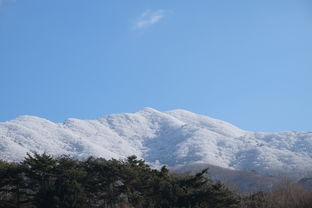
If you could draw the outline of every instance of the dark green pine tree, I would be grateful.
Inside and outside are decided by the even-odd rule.
[[[235,194],[234,194],[221,183],[219,182],[215,182],[217,183],[212,184],[211,188],[203,192],[203,197],[205,204],[210,205],[210,207],[217,208],[221,208],[228,207],[226,208],[236,207],[238,203],[239,205],[240,200],[239,196]]]
[[[88,207],[95,207],[101,203],[99,203],[101,196],[101,192],[100,192],[103,181],[102,180],[100,172],[97,170],[99,170],[98,166],[99,166],[104,162],[105,164],[106,160],[102,159],[103,160],[96,159],[92,157],[90,157],[85,161],[81,163],[86,174],[86,175],[82,180],[82,182],[85,192],[87,200]]]
[[[87,193],[87,199],[89,206],[102,207],[112,207],[116,204],[123,201],[128,201],[125,199],[125,188],[122,177],[121,178],[122,172],[121,168],[122,164],[121,161],[113,159],[110,160],[89,158],[88,160],[83,163],[87,175],[83,182],[85,189]]]
[[[186,176],[179,177],[173,176],[172,181],[172,187],[173,193],[171,194],[173,203],[171,207],[190,208],[228,208],[236,206],[239,202],[238,197],[227,189],[220,183],[215,183],[205,176],[207,169],[206,169],[194,175]]]
[[[133,206],[138,208],[145,207],[151,207],[153,203],[147,196],[147,195],[149,191],[149,182],[153,176],[153,174],[149,166],[149,165],[146,164],[144,160],[139,159],[135,156],[131,156],[127,158],[127,159],[123,164],[122,174],[123,182],[125,186],[126,194],[128,198],[128,202],[133,205]]]
[[[169,208],[172,201],[171,196],[171,185],[170,180],[169,173],[168,169],[164,166],[163,166],[160,171],[154,170],[150,170],[148,175],[150,177],[145,181],[147,188],[143,191],[145,200],[144,202],[145,207],[148,207],[148,205],[151,205],[151,207],[156,207]]]
[[[32,198],[33,202],[37,207],[46,207],[46,208],[55,206],[54,201],[54,185],[56,178],[56,172],[55,172],[57,164],[57,160],[46,154],[42,154],[42,155],[35,153],[32,157],[29,153],[22,164],[25,168],[25,174],[27,178],[27,184],[29,192],[29,198]]]
[[[124,181],[121,176],[122,168],[122,163],[117,160],[113,159],[108,161],[103,165],[101,166],[101,170],[100,172],[102,184],[101,189],[102,193],[104,193],[103,198],[107,203],[108,208],[109,207],[114,207],[114,205],[122,201],[123,200],[122,195],[125,194],[125,188]]]
[[[87,175],[81,162],[64,156],[57,159],[57,165],[55,171],[55,181],[53,185],[53,202],[55,207],[64,208],[82,208],[87,207],[87,197],[84,188],[84,182]]]
[[[1,208],[18,207],[18,208],[27,203],[28,203],[28,200],[26,194],[26,188],[23,171],[23,167],[21,164],[17,163],[10,163],[2,161],[0,161],[0,206]]]

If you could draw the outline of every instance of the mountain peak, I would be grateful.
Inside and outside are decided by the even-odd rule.
[[[13,120],[23,121],[30,120],[47,120],[40,117],[31,115],[22,115],[17,117]]]
[[[47,120],[47,119],[36,116],[28,115],[21,115],[23,116],[19,116],[12,120],[11,121],[11,122],[22,123],[28,124],[31,123],[35,123],[40,124],[38,123],[45,124],[43,123],[48,124],[55,124],[49,120]]]
[[[140,110],[138,111],[141,112],[155,113],[159,113],[161,112],[153,108],[149,107],[145,107]]]

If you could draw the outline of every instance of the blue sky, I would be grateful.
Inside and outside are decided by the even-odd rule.
[[[312,131],[312,2],[308,0],[199,0],[195,1],[167,0],[150,1],[146,0],[129,1],[75,0],[0,0],[0,121],[5,121],[21,115],[35,115],[59,122],[69,117],[85,119],[94,119],[107,114],[123,112],[134,112],[146,106],[160,110],[185,109],[227,121],[247,130],[268,131],[299,130]]]

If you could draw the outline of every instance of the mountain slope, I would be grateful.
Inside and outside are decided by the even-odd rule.
[[[105,116],[95,120],[68,119],[61,123],[54,123],[45,119],[32,116],[22,116],[10,121],[0,123],[0,158],[6,160],[21,160],[27,152],[44,152],[54,155],[67,154],[81,159],[91,156],[120,159],[134,154],[152,163],[159,163],[171,166],[184,165],[194,163],[207,163],[225,168],[240,170],[253,170],[262,173],[278,174],[282,172],[304,175],[309,175],[312,165],[312,133],[291,131],[287,132],[271,133],[251,132],[240,129],[226,122],[182,110],[177,110],[162,112],[149,108],[145,108],[135,113],[124,113]]]

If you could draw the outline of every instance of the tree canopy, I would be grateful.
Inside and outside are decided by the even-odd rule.
[[[108,160],[101,158],[95,158],[91,157],[83,161],[78,160],[65,156],[54,158],[46,154],[28,154],[24,161],[19,163],[0,161],[0,208],[29,207],[47,208],[52,207],[66,208],[121,207],[150,208],[226,208],[235,207],[239,202],[239,197],[231,192],[220,183],[212,181],[205,176],[206,169],[194,175],[184,175],[170,174],[167,168],[164,166],[159,170],[153,169],[143,160],[138,159],[136,156],[131,156],[124,160]]]

